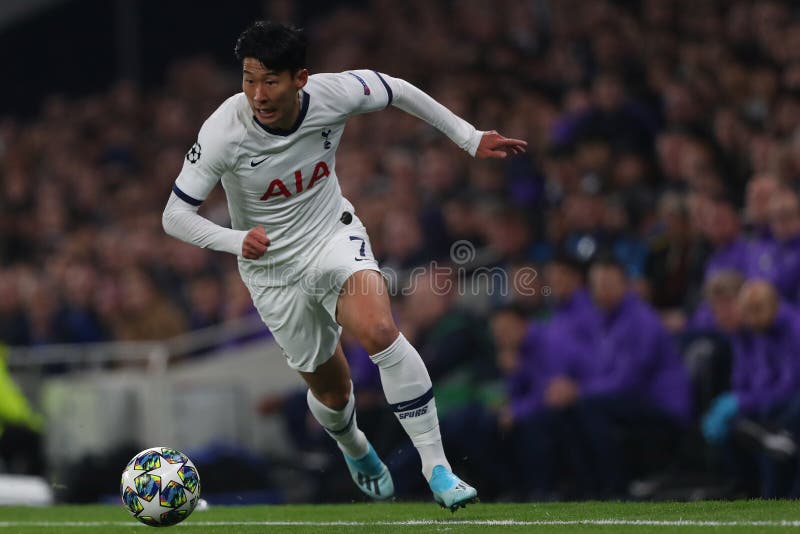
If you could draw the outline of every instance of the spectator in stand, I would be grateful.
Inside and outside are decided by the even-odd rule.
[[[765,247],[765,253],[758,257],[758,265],[760,273],[774,284],[782,299],[795,306],[800,304],[800,199],[795,191],[785,187],[777,190],[771,197],[768,206],[769,230],[773,242]]]
[[[730,373],[732,362],[731,338],[740,326],[738,303],[739,293],[745,278],[736,270],[722,270],[714,273],[705,283],[703,293],[704,299],[694,313],[681,336],[682,351],[686,365],[692,378],[695,406],[697,413],[704,412],[716,396],[730,388]]]
[[[704,285],[704,300],[693,315],[687,327],[687,331],[704,332],[713,332],[728,336],[736,332],[739,325],[738,306],[738,300],[739,292],[745,280],[741,273],[735,270],[720,270],[711,275]]]
[[[642,283],[647,252],[645,245],[632,227],[629,215],[619,197],[606,196],[603,210],[602,227],[602,242],[601,247],[612,251],[614,255],[624,266],[629,277],[637,283]]]
[[[104,341],[108,339],[107,327],[95,307],[92,297],[92,293],[97,274],[95,269],[86,263],[80,262],[74,262],[66,266],[61,277],[61,286],[63,290],[63,299],[57,319],[58,323],[62,325],[62,341],[72,343],[83,343]]]
[[[553,410],[562,410],[571,406],[576,399],[580,388],[581,364],[587,353],[595,350],[596,339],[594,334],[598,317],[596,309],[586,289],[584,281],[584,265],[568,254],[562,254],[554,259],[546,268],[546,278],[552,292],[553,305],[552,316],[541,328],[538,351],[545,355],[544,359],[555,373],[544,381],[545,385],[542,398],[535,401]]]
[[[483,230],[490,258],[489,263],[505,267],[516,262],[522,262],[533,259],[533,251],[532,225],[528,215],[524,210],[503,204],[499,204],[489,207],[489,212]]]
[[[730,390],[719,395],[703,416],[702,425],[703,434],[710,443],[719,445],[728,444],[732,429],[736,429],[742,419],[747,418],[766,426],[789,430],[794,437],[800,436],[800,404],[798,396],[800,385],[800,323],[797,315],[781,302],[778,293],[770,283],[762,280],[754,280],[746,283],[741,290],[738,303],[742,326],[732,337],[734,359]],[[756,452],[760,481],[760,491],[763,498],[775,498],[789,496],[792,484],[797,492],[797,455],[792,457],[789,465],[777,461],[765,449]],[[791,476],[786,480],[787,473]]]
[[[686,198],[676,192],[665,192],[660,199],[658,209],[658,220],[655,233],[649,240],[645,266],[646,287],[645,291],[651,303],[661,314],[667,328],[673,332],[682,331],[686,321],[686,309],[694,280],[701,277],[704,268],[705,252],[700,242],[691,231]]]
[[[585,352],[578,365],[577,384],[565,398],[563,406],[573,406],[577,425],[577,439],[582,445],[583,468],[578,473],[586,478],[585,486],[601,493],[622,494],[632,468],[624,459],[623,445],[618,434],[619,428],[637,428],[662,433],[666,439],[674,439],[688,422],[691,413],[688,376],[674,343],[652,308],[629,290],[624,269],[616,260],[601,258],[591,266],[589,276],[592,298],[600,316],[591,323],[595,350]],[[639,449],[664,447],[664,443],[642,440]]]
[[[747,184],[746,191],[745,222],[750,238],[757,241],[768,242],[772,240],[772,235],[770,229],[770,204],[773,197],[778,191],[781,185],[779,180],[774,174],[761,174],[752,177]]]
[[[51,286],[50,280],[46,279],[37,283],[30,289],[30,293],[26,299],[26,312],[29,319],[29,335],[28,344],[33,345],[42,345],[63,342],[63,326],[58,321],[58,305],[56,289]]]
[[[131,341],[140,340],[161,340],[176,336],[185,331],[186,327],[183,317],[178,308],[158,293],[153,283],[145,273],[139,270],[129,270],[123,274],[122,283],[122,314],[112,326],[118,339]]]
[[[709,204],[710,212],[703,219],[701,230],[712,246],[711,254],[706,263],[704,279],[708,279],[714,272],[721,270],[737,270],[743,277],[748,277],[757,273],[757,263],[755,259],[759,257],[762,248],[747,239],[742,232],[740,218],[734,206],[728,199],[713,199]]]
[[[562,207],[566,235],[563,243],[559,243],[572,255],[585,262],[589,261],[596,255],[602,244],[602,237],[599,232],[604,214],[603,200],[602,196],[579,193],[565,197]]]

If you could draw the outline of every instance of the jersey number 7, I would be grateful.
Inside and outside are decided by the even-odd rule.
[[[350,241],[360,241],[361,243],[359,251],[360,257],[356,256],[354,261],[362,261],[366,256],[365,250],[366,244],[365,239],[357,236],[349,236]]]

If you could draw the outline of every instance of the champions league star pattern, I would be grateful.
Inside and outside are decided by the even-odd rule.
[[[185,454],[174,449],[163,447],[157,447],[140,452],[128,464],[122,475],[120,489],[123,503],[137,520],[152,526],[167,526],[175,524],[189,516],[194,509],[199,498],[201,485],[197,469]]]

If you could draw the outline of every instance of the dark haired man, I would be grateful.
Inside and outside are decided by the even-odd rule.
[[[365,347],[380,371],[385,396],[420,454],[423,472],[438,503],[453,510],[475,500],[478,492],[454,475],[444,454],[430,377],[418,353],[395,327],[386,288],[370,248],[366,230],[341,192],[334,170],[335,156],[348,117],[393,105],[435,126],[471,155],[486,159],[524,152],[525,142],[477,130],[407,82],[368,69],[310,76],[305,66],[306,39],[301,31],[270,22],[257,22],[240,34],[235,51],[243,69],[243,92],[226,100],[201,128],[197,143],[190,149],[162,218],[167,233],[196,245],[237,254],[241,274],[262,317],[286,355],[289,365],[300,373],[309,387],[308,402],[311,412],[341,447],[353,479],[363,492],[379,500],[393,496],[392,477],[356,423],[350,373],[338,338],[343,327]],[[225,229],[197,215],[197,208],[221,178],[227,196],[233,229]]]
[[[589,269],[589,287],[598,315],[596,322],[586,322],[596,343],[593,351],[588,351],[578,367],[578,386],[573,394],[575,415],[577,419],[576,430],[591,438],[583,441],[585,469],[593,474],[599,490],[617,492],[624,491],[627,466],[621,448],[619,428],[642,428],[662,432],[669,437],[678,435],[677,430],[687,423],[691,411],[688,375],[673,341],[653,309],[630,290],[624,267],[612,257],[601,255]]]

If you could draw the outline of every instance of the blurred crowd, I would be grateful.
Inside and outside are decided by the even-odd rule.
[[[786,438],[784,446],[750,455],[760,474],[755,492],[767,496],[798,495],[792,435],[800,425],[800,317],[794,309],[800,300],[800,12],[796,3],[767,0],[646,0],[408,1],[373,0],[353,3],[308,22],[311,73],[370,67],[410,81],[477,126],[529,141],[529,153],[499,161],[474,161],[421,121],[394,109],[352,118],[336,158],[342,190],[369,230],[373,251],[401,287],[416,268],[435,262],[475,272],[486,267],[535,275],[500,292],[491,280],[477,292],[427,290],[436,284],[417,281],[415,294],[396,296],[398,323],[426,360],[434,380],[447,437],[459,448],[480,427],[484,437],[457,454],[470,459],[488,447],[508,447],[509,467],[466,466],[487,485],[528,473],[517,486],[538,499],[561,492],[552,469],[573,474],[573,486],[593,495],[619,494],[633,472],[623,439],[643,454],[655,431],[677,439],[695,427],[726,465],[743,465],[731,436]],[[70,100],[54,92],[34,120],[0,119],[0,341],[13,345],[165,338],[254,312],[231,256],[209,253],[165,236],[160,215],[174,180],[203,120],[240,85],[238,69],[200,57],[175,63],[158,91],[144,91],[123,80],[104,93]],[[346,345],[367,404],[378,406],[377,382],[357,346]],[[200,212],[220,224],[229,223],[224,195],[218,187]],[[451,258],[451,246],[462,239],[474,249],[467,262]],[[292,3],[276,2],[270,15],[292,21]],[[271,412],[293,404],[268,398],[261,408]],[[632,438],[617,428],[654,429]],[[308,439],[299,423],[296,439]]]

